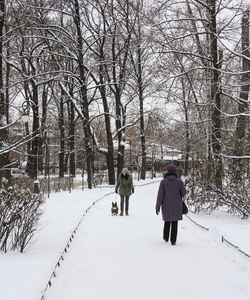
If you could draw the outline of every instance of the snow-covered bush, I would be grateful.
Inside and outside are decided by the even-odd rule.
[[[186,186],[188,194],[187,199],[188,204],[194,208],[194,212],[201,212],[201,211],[209,213],[218,208],[222,207],[231,213],[235,213],[239,214],[243,218],[248,218],[250,214],[250,204],[249,195],[250,193],[249,182],[246,178],[242,178],[236,182],[233,178],[227,177],[227,181],[224,177],[223,189],[219,189],[215,184],[207,182],[203,178],[199,176],[194,177],[190,178],[186,181]]]
[[[56,177],[50,177],[49,179],[47,178],[39,178],[39,190],[41,193],[56,192],[65,191],[71,189],[69,188],[74,188],[74,186],[73,177],[62,177],[64,178]],[[15,182],[15,186],[18,186],[19,189],[28,189],[33,192],[34,190],[34,179],[29,178],[25,178],[23,179],[19,179]]]
[[[41,206],[44,202],[44,196],[41,194],[35,194],[31,193],[29,189],[25,190],[10,186],[6,189],[0,190],[0,249],[6,252],[9,250],[18,250],[22,253],[37,229],[38,221],[42,214]]]
[[[34,192],[34,179],[25,177],[26,178],[13,179],[11,183],[12,187],[14,184],[15,188],[15,189],[26,190],[31,190],[29,191]]]
[[[50,178],[44,178],[39,180],[40,184],[40,191],[44,193],[51,192],[57,192],[69,190],[69,189],[74,187],[73,184],[73,177],[62,177],[64,178],[57,177],[54,177]]]

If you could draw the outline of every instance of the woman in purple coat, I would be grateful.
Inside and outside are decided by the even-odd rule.
[[[172,245],[176,244],[177,235],[178,227],[178,220],[182,220],[182,199],[187,193],[184,185],[182,179],[178,178],[177,171],[177,167],[174,165],[167,165],[167,172],[164,176],[164,178],[161,182],[159,187],[156,205],[156,213],[158,216],[161,207],[162,211],[162,215],[164,223],[163,238],[167,243],[169,239],[170,227],[171,229],[170,240]]]

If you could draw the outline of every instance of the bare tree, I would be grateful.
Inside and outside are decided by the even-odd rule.
[[[9,143],[6,118],[7,119],[6,105],[5,100],[4,91],[3,70],[4,70],[3,65],[3,41],[4,31],[5,9],[5,2],[6,1],[2,0],[0,2],[0,185],[2,185],[2,178],[4,177],[8,180],[10,180],[10,172],[8,171],[4,171],[3,168],[9,164],[9,152],[5,150],[8,148]]]
[[[247,10],[243,13],[242,22],[242,42],[241,46],[242,50],[242,62],[241,89],[239,97],[238,112],[239,114],[237,120],[236,134],[235,143],[234,150],[235,148],[235,156],[237,157],[236,162],[238,166],[236,169],[236,177],[241,177],[241,173],[243,169],[244,161],[245,150],[247,149],[246,140],[247,142],[246,135],[247,129],[247,125],[249,117],[248,113],[249,109],[248,99],[250,82],[250,56],[249,45],[250,47],[249,40],[249,10]]]

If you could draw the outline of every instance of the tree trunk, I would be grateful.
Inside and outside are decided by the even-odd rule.
[[[30,171],[31,177],[36,180],[37,179],[38,165],[38,142],[39,136],[38,138],[39,130],[39,122],[38,103],[38,89],[37,85],[33,82],[32,81],[33,94],[32,92],[33,96],[32,102],[33,101],[32,107],[33,111],[33,115],[32,144],[32,150],[31,161],[32,167]]]
[[[75,148],[74,150],[75,144],[75,120],[74,107],[72,102],[70,102],[69,105],[69,144],[70,154],[69,163],[70,161],[69,173],[71,176],[75,176]]]
[[[189,172],[189,166],[190,148],[190,135],[189,120],[188,113],[187,102],[185,101],[186,97],[184,82],[182,81],[183,99],[184,99],[183,103],[185,119],[185,139],[186,145],[184,159],[184,176],[187,176]]]
[[[214,159],[213,158],[215,174],[215,183],[218,188],[222,189],[222,170],[221,147],[221,93],[219,81],[219,65],[220,63],[218,59],[217,33],[216,14],[216,0],[208,0],[209,20],[209,30],[211,38],[210,42],[211,48],[212,69],[211,92],[211,99],[213,103],[212,112],[212,144]]]
[[[76,27],[77,34],[78,52],[78,60],[80,76],[80,80],[79,81],[81,86],[80,91],[80,95],[82,104],[81,107],[84,118],[83,122],[83,126],[85,137],[85,147],[86,159],[88,182],[88,188],[91,189],[93,180],[92,159],[93,156],[92,151],[92,140],[90,127],[89,112],[87,93],[86,81],[85,72],[83,61],[83,48],[80,17],[79,5],[78,0],[75,0],[75,13],[74,20]]]
[[[42,101],[42,109],[41,126],[40,125],[41,131],[41,135],[39,136],[38,143],[38,169],[43,175],[44,169],[43,159],[45,148],[45,132],[44,132],[47,116],[47,105],[48,99],[47,86],[45,85],[43,86]]]
[[[102,99],[104,110],[105,125],[107,142],[108,150],[106,154],[106,158],[108,170],[108,174],[109,182],[110,185],[115,184],[115,180],[114,159],[114,153],[111,126],[108,103],[106,95],[106,89],[104,85],[103,75],[102,77],[103,70],[102,63],[100,66],[100,91]]]
[[[136,27],[134,29],[137,36],[137,50],[136,48],[137,59],[135,68],[135,72],[137,77],[138,92],[139,100],[139,108],[140,128],[141,150],[142,151],[141,170],[140,178],[144,180],[145,180],[146,176],[146,141],[145,132],[144,111],[144,105],[143,84],[142,55],[143,51],[141,48],[142,39],[141,32],[141,26],[140,9],[140,5],[144,5],[138,1],[137,4],[136,14],[137,16],[137,30]],[[152,171],[152,175],[153,177],[153,173]]]
[[[124,130],[122,127],[122,123],[121,119],[125,116],[122,115],[121,105],[120,90],[121,89],[117,88],[115,97],[116,99],[116,127],[118,139],[118,144],[117,163],[117,175],[120,174],[124,165],[124,158],[125,142],[124,137],[125,135]]]
[[[10,173],[11,172],[2,170],[3,167],[9,164],[9,152],[5,152],[5,148],[9,145],[8,133],[6,125],[7,125],[6,119],[8,114],[6,111],[6,105],[3,90],[4,90],[3,75],[3,61],[2,57],[3,51],[3,39],[2,41],[4,23],[5,11],[5,2],[4,0],[0,0],[0,185],[2,185],[2,178],[4,177],[8,180],[10,181]]]
[[[127,66],[130,46],[131,38],[131,29],[129,19],[129,9],[130,5],[131,5],[129,1],[125,1],[123,6],[124,10],[124,21],[123,29],[125,32],[122,36],[122,43],[119,36],[121,32],[118,27],[122,24],[114,23],[114,28],[111,32],[112,36],[112,43],[111,47],[112,57],[112,79],[114,88],[110,88],[114,94],[115,98],[116,112],[116,127],[118,139],[117,167],[117,174],[119,174],[124,166],[125,139],[126,112],[126,108],[122,104],[122,93],[126,84]],[[115,5],[112,0],[112,14],[115,12],[113,10]],[[113,15],[113,19],[116,20],[116,15]]]
[[[63,91],[62,90],[59,106],[59,122],[60,138],[60,142],[59,161],[59,177],[62,178],[64,177],[65,165],[64,157],[65,155],[65,132],[64,113],[64,107],[63,103],[64,103]]]
[[[139,113],[140,117],[140,134],[141,142],[142,156],[141,175],[141,179],[145,180],[146,176],[146,142],[145,133],[144,114],[144,107],[143,90],[142,71],[142,62],[140,44],[139,42],[137,53],[138,57],[138,83],[139,101],[140,109]],[[139,32],[139,37],[140,35],[140,30]]]
[[[250,56],[249,47],[249,10],[244,12],[242,20],[242,68],[241,85],[241,89],[239,99],[238,111],[239,115],[237,121],[236,134],[234,150],[237,157],[234,164],[234,169],[236,173],[235,177],[240,178],[242,173],[242,169],[244,165],[244,159],[239,157],[244,156],[245,152],[247,139],[246,138],[247,123],[249,122],[249,116],[247,115],[248,109],[249,79],[250,81],[250,64],[249,60]],[[237,169],[235,166],[236,163]]]

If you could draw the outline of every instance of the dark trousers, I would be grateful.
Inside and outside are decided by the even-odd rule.
[[[171,232],[170,239],[171,243],[176,243],[178,228],[178,221],[174,221],[170,222],[171,221],[165,221],[164,225],[163,236],[164,240],[168,241],[169,239],[170,229],[171,227]]]
[[[125,201],[125,210],[128,211],[129,209],[129,196],[125,196],[121,195],[120,198],[121,199],[120,206],[120,210],[124,211],[124,199]]]

